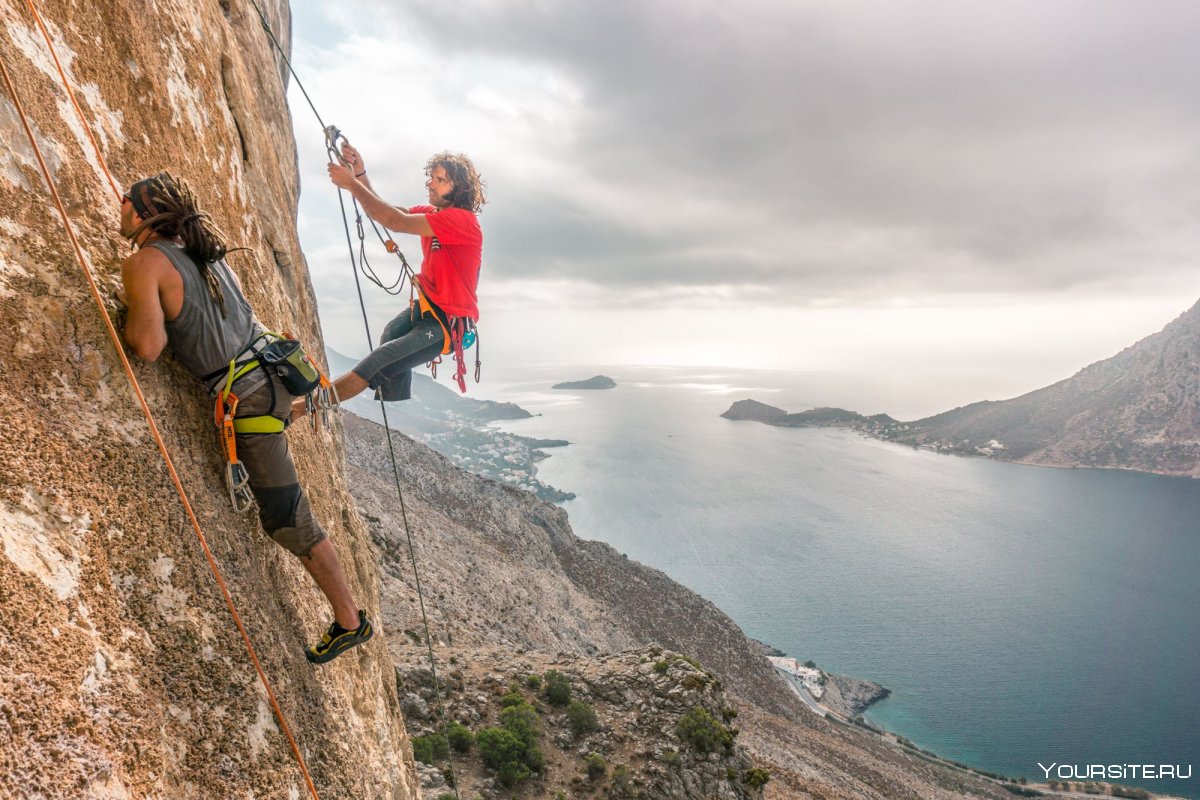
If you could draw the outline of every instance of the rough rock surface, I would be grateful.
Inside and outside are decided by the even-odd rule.
[[[0,330],[6,344],[0,357],[0,646],[0,796],[21,798],[300,798],[308,792],[165,471],[62,229],[9,94],[0,90]],[[234,244],[251,248],[229,258],[261,320],[300,333],[318,355],[322,350],[312,292],[294,231],[298,178],[281,68],[250,5],[238,0],[207,3],[41,0],[37,3],[110,168],[122,186],[165,167],[188,180]],[[167,358],[134,367],[245,623],[324,798],[414,798],[419,793],[384,637],[320,670],[307,665],[301,651],[330,621],[325,602],[297,561],[261,535],[254,516],[234,516],[223,493],[209,402],[182,370]],[[0,0],[0,56],[11,73],[89,261],[106,297],[119,285],[119,264],[129,247],[117,234],[119,204],[105,181],[25,2]],[[345,487],[340,436],[335,433],[293,439],[293,451],[318,515],[332,536],[360,603],[378,608],[378,573],[367,534]],[[262,3],[285,42],[290,23],[284,2]]]
[[[738,739],[755,765],[771,771],[765,798],[895,798],[1012,797],[997,785],[972,774],[929,762],[901,748],[900,743],[818,717],[804,708],[755,643],[712,604],[654,570],[624,557],[608,545],[575,538],[563,511],[531,495],[453,468],[446,459],[400,434],[393,434],[407,513],[440,675],[446,676],[453,716],[474,729],[495,714],[493,691],[521,675],[556,668],[601,685],[629,680],[629,664],[655,645],[694,658],[719,678],[726,703],[740,713],[731,723],[742,730]],[[350,476],[355,498],[379,549],[385,623],[395,632],[388,645],[403,677],[427,667],[427,652],[405,530],[381,426],[343,414]],[[603,718],[613,721],[636,718],[646,697],[638,690],[623,699],[608,692]],[[428,732],[427,716],[437,707],[434,694],[419,695],[405,707],[415,732]],[[668,717],[660,717],[659,736],[639,733],[640,750],[674,748]],[[462,685],[479,685],[478,671],[496,675],[490,691],[466,692]],[[563,797],[589,796],[589,784],[572,784]],[[477,765],[467,768],[471,786],[483,786],[484,775]],[[577,771],[578,755],[550,775]],[[641,789],[652,797],[652,784],[644,780]]]

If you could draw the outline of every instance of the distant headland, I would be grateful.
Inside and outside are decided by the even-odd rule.
[[[559,383],[552,386],[553,389],[562,390],[585,390],[608,389],[614,388],[618,385],[612,378],[601,375],[597,375],[593,377],[585,380]]]

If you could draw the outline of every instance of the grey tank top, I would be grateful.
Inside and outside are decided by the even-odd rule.
[[[225,302],[226,316],[222,318],[220,309],[210,296],[208,286],[195,263],[177,243],[157,239],[149,245],[166,255],[182,278],[184,290],[182,307],[177,317],[165,323],[169,343],[176,359],[190,374],[201,379],[228,366],[229,362],[243,352],[263,330],[226,263],[222,259],[209,265],[222,291]]]

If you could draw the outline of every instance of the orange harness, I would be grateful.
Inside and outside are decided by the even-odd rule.
[[[475,344],[476,356],[474,378],[477,384],[481,379],[481,363],[477,332],[474,321],[467,317],[446,317],[450,325],[443,321],[443,315],[426,297],[424,292],[417,291],[417,303],[422,316],[427,313],[433,315],[442,329],[444,338],[441,354],[429,363],[432,376],[436,379],[438,365],[442,356],[453,352],[455,363],[454,378],[460,388],[460,392],[465,394],[467,389],[465,379],[466,371],[464,350]]]

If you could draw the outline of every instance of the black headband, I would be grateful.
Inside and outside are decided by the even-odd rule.
[[[165,173],[160,173],[154,176],[139,181],[130,188],[127,194],[137,213],[144,221],[162,213],[151,200],[152,190],[162,191],[169,190],[172,184],[170,177]]]

